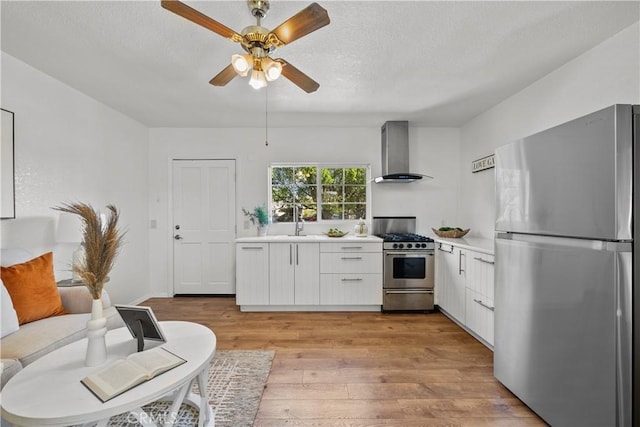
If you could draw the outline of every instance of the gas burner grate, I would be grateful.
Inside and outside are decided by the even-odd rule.
[[[425,236],[413,233],[385,233],[377,236],[381,238],[386,242],[432,242],[433,239]]]

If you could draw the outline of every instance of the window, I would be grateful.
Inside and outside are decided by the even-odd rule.
[[[366,218],[367,198],[367,175],[368,167],[364,166],[302,165],[279,165],[270,167],[271,208],[272,222],[294,222],[294,207],[297,207],[303,220],[309,222],[351,220]]]

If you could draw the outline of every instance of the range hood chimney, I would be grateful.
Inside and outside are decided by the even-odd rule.
[[[425,175],[413,173],[409,173],[409,152],[408,121],[389,121],[384,123],[381,129],[382,141],[382,176],[375,178],[375,183],[408,183],[418,181],[424,178],[432,179],[432,177]]]

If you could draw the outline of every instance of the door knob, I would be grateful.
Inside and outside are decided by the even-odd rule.
[[[176,240],[180,240],[184,238],[183,237],[177,234],[174,236],[175,241]]]

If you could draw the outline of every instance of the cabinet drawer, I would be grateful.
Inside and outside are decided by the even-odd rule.
[[[493,300],[488,299],[484,296],[470,289],[466,288],[466,310],[465,314],[466,322],[466,326],[491,345],[493,345],[494,339],[494,305]]]
[[[343,241],[345,242],[336,242],[322,243],[320,246],[320,251],[325,253],[334,252],[382,252],[382,243],[369,242],[365,242],[361,243],[357,242]]]
[[[320,253],[320,273],[331,273],[335,274],[344,273],[355,273],[382,274],[383,261],[382,257],[382,253],[346,253]]]
[[[466,255],[467,275],[467,287],[468,287],[490,300],[494,300],[494,257],[495,256],[477,252],[468,251]]]
[[[320,274],[320,304],[335,305],[382,305],[382,274]]]

